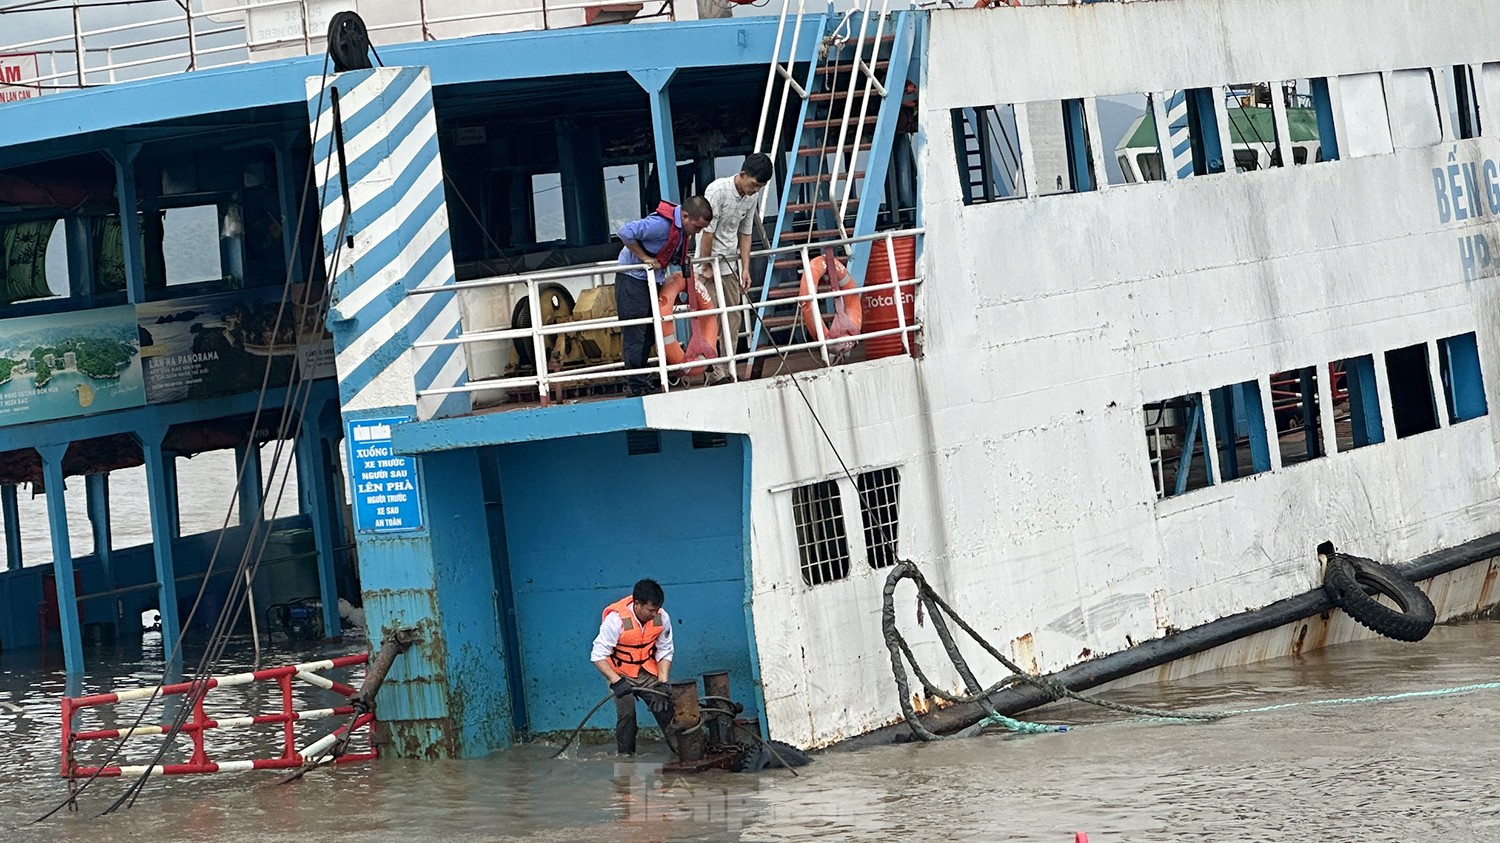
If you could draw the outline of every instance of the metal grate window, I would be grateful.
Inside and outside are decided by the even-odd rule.
[[[850,564],[841,497],[837,482],[829,480],[793,489],[793,503],[801,573],[805,582],[811,586],[847,578]]]
[[[721,433],[697,432],[692,432],[692,447],[696,449],[701,449],[725,447],[727,443],[727,439],[725,434]]]
[[[872,568],[877,569],[893,565],[897,562],[898,514],[900,476],[896,466],[861,473],[857,478],[868,564]]]

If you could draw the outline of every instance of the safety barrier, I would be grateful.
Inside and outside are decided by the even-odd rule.
[[[825,366],[853,362],[848,351],[871,340],[886,340],[915,356],[917,332],[921,329],[913,303],[917,289],[926,280],[912,269],[897,266],[903,241],[916,242],[925,232],[921,229],[907,229],[817,243],[751,252],[751,258],[795,257],[803,275],[814,275],[812,260],[825,249],[845,250],[866,244],[870,249],[871,278],[880,280],[847,289],[818,290],[794,295],[778,295],[763,301],[745,301],[695,309],[675,302],[671,317],[652,316],[621,320],[617,315],[576,321],[546,323],[542,309],[543,293],[551,284],[596,287],[611,283],[620,266],[611,261],[542,272],[494,277],[411,290],[408,295],[458,294],[512,288],[528,297],[529,326],[504,329],[466,330],[457,337],[415,342],[414,349],[478,343],[519,342],[531,349],[531,360],[536,362],[534,373],[495,377],[476,377],[472,371],[466,384],[431,389],[425,384],[415,384],[418,397],[535,388],[540,404],[547,405],[557,387],[617,380],[631,375],[657,376],[664,391],[671,391],[679,375],[724,363],[734,381],[741,379],[740,365],[775,355],[807,351],[817,354]],[[660,351],[664,346],[663,322],[711,317],[719,321],[721,338],[730,336],[729,313],[740,313],[742,330],[753,331],[764,325],[786,330],[802,319],[803,308],[820,309],[820,303],[849,296],[874,297],[887,305],[889,322],[865,323],[857,333],[836,337],[827,336],[822,319],[809,319],[811,329],[802,331],[805,338],[741,352],[725,342],[713,358],[695,358],[672,364]],[[657,350],[644,368],[627,369],[618,361],[560,370],[551,360],[548,344],[561,336],[637,325],[650,325]],[[725,302],[723,261],[695,260],[698,264],[712,263],[714,301]],[[767,311],[794,309],[796,316],[774,316]],[[650,271],[651,288],[658,289],[656,271]]]
[[[374,713],[357,710],[354,704],[300,711],[293,709],[293,679],[339,694],[348,700],[358,693],[354,688],[320,675],[318,671],[369,663],[367,653],[174,684],[61,699],[63,744],[61,774],[65,778],[112,777],[144,774],[171,775],[223,773],[302,767],[307,759],[318,759],[343,737],[374,725]],[[193,753],[187,764],[79,766],[74,745],[88,741],[137,738],[168,734],[170,726],[146,725],[129,728],[73,732],[74,716],[82,709],[150,699],[154,695],[161,698],[188,694],[193,706],[191,718],[178,730],[191,738]],[[210,760],[205,744],[205,734],[211,730],[274,724],[282,725],[282,753],[279,757],[218,761]],[[282,711],[216,719],[208,717],[203,702],[210,690],[251,684],[264,681],[275,681],[280,687]],[[354,715],[352,722],[298,751],[294,733],[295,722]],[[367,751],[341,754],[332,761],[339,764],[370,760],[379,755],[372,744]]]

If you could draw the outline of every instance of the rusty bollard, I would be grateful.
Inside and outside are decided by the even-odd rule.
[[[728,671],[717,671],[703,674],[703,686],[709,709],[724,714],[709,717],[706,722],[710,742],[721,747],[732,744],[732,719],[734,715]]]
[[[671,682],[672,696],[675,707],[673,726],[678,733],[676,750],[680,762],[687,763],[698,761],[703,758],[705,750],[705,736],[701,724],[701,714],[697,695],[698,687],[696,681]]]

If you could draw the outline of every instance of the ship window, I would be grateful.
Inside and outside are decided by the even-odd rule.
[[[1144,427],[1157,498],[1170,497],[1211,485],[1215,481],[1205,446],[1206,430],[1201,393],[1190,393],[1165,401],[1143,404]]]
[[[53,558],[49,517],[51,501],[39,485],[33,487],[30,494],[18,489],[17,500],[17,511],[21,537],[22,563],[28,567],[48,565]],[[87,515],[85,480],[81,475],[66,478],[64,494],[64,507],[69,528],[69,552],[75,560],[94,554],[96,550]]]
[[[1263,82],[1228,86],[1225,102],[1234,162],[1238,171],[1245,172],[1260,169],[1262,160],[1268,161],[1270,167],[1282,166],[1283,158],[1277,130],[1272,85]]]
[[[847,578],[850,563],[840,490],[836,481],[828,480],[793,489],[793,508],[801,573],[803,580],[810,586]]]
[[[227,511],[230,526],[240,524],[238,515],[240,502],[235,494],[235,482],[239,469],[233,449],[212,451],[175,459],[174,468],[177,476],[178,500],[178,534],[183,537],[218,532],[225,523]],[[291,443],[288,442],[276,477],[266,501],[267,516],[276,500],[282,472],[291,456]],[[278,515],[283,516],[296,513],[296,498],[282,494]],[[265,469],[271,468],[268,460]]]
[[[1397,438],[1402,438],[1437,429],[1439,425],[1432,387],[1427,344],[1422,343],[1385,352],[1385,359],[1392,403],[1393,421]]]
[[[1478,353],[1475,333],[1471,332],[1466,334],[1437,340],[1441,377],[1444,387],[1450,423],[1455,423],[1487,415],[1487,403]]]
[[[1023,177],[1020,145],[1014,105],[1002,105],[952,109],[952,119],[959,172],[965,205],[1025,197],[1026,193]]]
[[[1391,75],[1391,89],[1388,97],[1393,143],[1396,148],[1415,148],[1435,145],[1442,141],[1443,133],[1439,118],[1433,72],[1427,68],[1394,71]]]
[[[1213,412],[1220,476],[1226,481],[1249,476],[1269,470],[1271,466],[1259,383],[1253,380],[1219,387],[1209,392]]]
[[[531,178],[532,204],[533,243],[545,243],[565,240],[566,234],[561,178],[559,173],[534,174]]]
[[[1072,100],[1035,102],[1022,106],[1027,118],[1030,147],[1029,167],[1035,180],[1036,194],[1041,196],[1093,190],[1095,185],[1089,124],[1081,98]]]
[[[60,218],[0,224],[0,305],[67,295],[70,289],[66,226]]]
[[[220,212],[217,205],[201,205],[188,207],[170,208],[161,213],[161,251],[166,286],[171,286],[221,280],[224,276],[220,239]]]
[[[1383,81],[1380,73],[1365,73],[1339,77],[1339,86],[1342,102],[1343,122],[1340,127],[1340,149],[1352,157],[1389,153],[1393,151],[1390,121],[1387,111]]]
[[[1307,461],[1324,455],[1321,433],[1322,427],[1319,411],[1317,367],[1305,367],[1273,374],[1270,380],[1272,402],[1282,464],[1289,465]]]
[[[897,560],[897,553],[900,476],[896,466],[861,473],[856,480],[860,497],[867,561],[871,568],[877,569],[894,565]]]
[[[634,164],[604,167],[604,182],[607,210],[609,217],[609,229],[611,233],[618,231],[625,223],[640,218],[643,212],[639,170],[638,166]]]
[[[1106,156],[1106,175],[1109,185],[1123,185],[1163,179],[1151,96],[1144,94],[1136,93],[1096,98],[1095,105],[1099,126],[1098,137]],[[1148,169],[1143,159],[1154,158],[1154,165]]]
[[[1442,87],[1442,107],[1449,136],[1455,139],[1466,139],[1478,137],[1481,133],[1480,112],[1473,70],[1469,65],[1455,65],[1439,73]]]
[[[1373,359],[1371,354],[1332,362],[1330,366],[1330,388],[1333,401],[1335,433],[1339,453],[1384,441],[1384,436]]]

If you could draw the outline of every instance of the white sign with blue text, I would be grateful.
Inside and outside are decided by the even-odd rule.
[[[349,420],[346,438],[353,489],[353,506],[356,528],[360,532],[392,532],[417,530],[422,528],[416,463],[412,457],[395,455],[391,445],[391,427],[410,419],[399,418]]]

